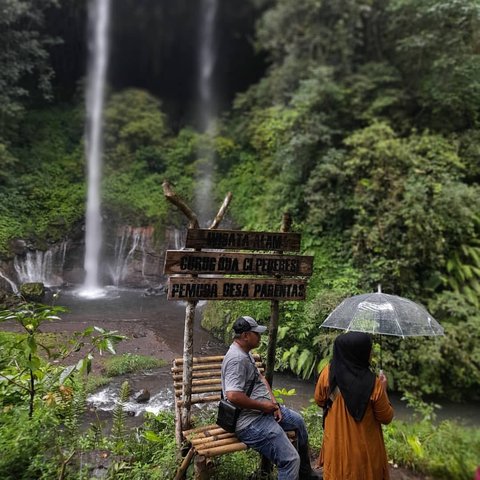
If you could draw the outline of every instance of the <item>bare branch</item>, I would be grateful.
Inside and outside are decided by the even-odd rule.
[[[216,229],[222,220],[232,199],[233,196],[231,192],[228,192],[218,212],[209,229]]]
[[[167,180],[165,180],[162,185],[165,198],[180,209],[185,215],[189,220],[189,228],[199,228],[199,223],[196,215],[190,207],[186,204],[184,200],[179,197]]]

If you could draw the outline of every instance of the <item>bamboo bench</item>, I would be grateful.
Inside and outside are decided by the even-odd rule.
[[[247,445],[239,440],[234,433],[227,432],[222,428],[215,424],[206,425],[182,431],[182,410],[183,404],[182,400],[183,376],[183,358],[176,358],[173,362],[172,372],[175,392],[175,405],[177,438],[187,442],[190,448],[177,472],[175,479],[181,479],[195,455],[210,458],[247,449]],[[191,404],[213,404],[217,405],[221,397],[221,366],[224,356],[193,357]],[[259,355],[253,355],[260,372],[264,372],[265,367]],[[293,443],[296,439],[295,431],[286,432]]]

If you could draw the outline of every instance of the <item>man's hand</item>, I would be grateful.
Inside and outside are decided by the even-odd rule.
[[[282,419],[282,414],[281,409],[279,404],[275,404],[277,405],[277,409],[274,413],[274,417],[277,422],[280,422]]]
[[[275,414],[275,418],[282,417],[277,403],[272,401],[262,401],[253,399],[247,396],[245,393],[236,391],[227,391],[226,396],[228,400],[238,407],[247,409],[258,410],[265,414]]]
[[[279,410],[278,404],[275,403],[271,401],[262,401],[261,404],[262,406],[261,411],[266,414],[270,414],[274,413]]]

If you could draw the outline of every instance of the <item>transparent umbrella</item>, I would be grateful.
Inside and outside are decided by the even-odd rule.
[[[353,296],[346,299],[330,313],[321,326],[323,327],[362,332],[373,334],[399,336],[403,338],[413,336],[437,336],[444,335],[444,329],[428,312],[424,307],[406,298],[382,293],[380,287],[378,292]]]

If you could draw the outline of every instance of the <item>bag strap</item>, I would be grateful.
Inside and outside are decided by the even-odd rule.
[[[258,379],[259,373],[258,369],[255,363],[249,355],[249,359],[252,364],[254,368],[254,377],[246,393],[246,394],[249,398],[253,390],[254,385],[257,379]]]
[[[256,381],[259,375],[258,369],[255,363],[251,361],[250,356],[249,358],[254,367],[254,372],[255,370],[254,376],[246,393],[247,397],[251,397],[250,396],[252,392]],[[221,399],[224,399],[223,391],[223,387],[222,386],[221,393]]]
[[[246,393],[247,397],[251,397],[250,396],[253,390],[254,385],[258,377],[258,372],[256,372],[254,377]]]

